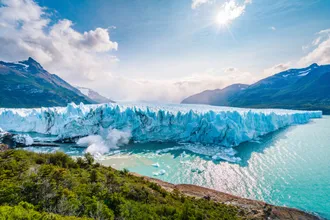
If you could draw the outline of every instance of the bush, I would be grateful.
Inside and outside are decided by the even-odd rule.
[[[38,154],[20,150],[10,150],[0,154],[0,219],[82,219],[86,218],[99,219],[223,219],[238,219],[238,210],[234,207],[216,203],[203,199],[197,199],[182,195],[179,191],[167,192],[157,184],[147,181],[140,177],[129,174],[128,170],[118,171],[109,167],[105,167],[99,164],[94,164],[94,159],[89,153],[83,158],[75,160],[63,153],[58,152],[51,154]]]
[[[63,216],[50,213],[40,212],[34,210],[34,206],[28,203],[24,202],[20,202],[17,206],[12,207],[8,206],[0,206],[0,220],[79,220],[86,219],[86,220],[89,218],[79,218],[72,216]]]

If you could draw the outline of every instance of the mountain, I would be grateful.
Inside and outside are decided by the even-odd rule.
[[[78,90],[56,75],[48,72],[36,61],[30,57],[26,60],[13,63],[0,61],[0,107],[22,108],[39,107],[64,106],[71,102],[79,103],[82,102],[86,104],[96,103],[93,100],[87,97]]]
[[[220,105],[229,105],[229,100],[232,96],[248,87],[248,85],[244,84],[233,84],[223,89],[209,90],[204,91],[200,93],[193,95],[183,100],[182,103],[189,104],[199,104]]]
[[[82,87],[77,86],[76,88],[83,94],[93,100],[98,103],[114,103],[114,101],[101,95],[97,92],[93,90],[88,88]]]
[[[236,107],[265,108],[283,108],[309,110],[321,110],[326,114],[330,114],[330,65],[321,65],[313,64],[308,67],[300,69],[292,69],[285,71],[279,73],[261,80],[249,86],[242,90],[236,90],[232,93],[226,95],[222,92],[218,96],[219,90],[206,91],[190,97],[182,101],[182,103],[206,104],[215,105],[226,105]],[[196,99],[192,97],[199,97],[203,95],[203,101]],[[205,103],[204,100],[211,100],[211,102]]]

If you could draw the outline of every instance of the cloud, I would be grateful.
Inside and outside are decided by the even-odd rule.
[[[53,25],[49,35],[53,41],[61,41],[65,40],[64,44],[66,43],[75,48],[86,51],[104,52],[112,50],[117,50],[118,44],[115,42],[110,41],[109,34],[107,29],[99,28],[94,29],[96,30],[91,30],[82,34],[74,30],[72,27],[73,26],[72,21],[65,19],[64,20],[60,20],[57,24]]]
[[[246,5],[252,3],[252,0],[245,0],[243,4],[241,5],[238,4],[234,1],[236,0],[229,0],[222,4],[220,14],[223,14],[229,20],[233,20],[240,16],[244,13]],[[207,3],[211,3],[215,1],[213,0],[192,0],[191,8],[193,9],[197,9],[200,6]]]
[[[157,80],[135,79],[120,77],[112,77],[112,81],[102,80],[103,81],[97,84],[100,91],[106,94],[107,88],[112,88],[112,95],[118,99],[116,100],[136,100],[150,102],[167,102],[176,103],[193,94],[209,89],[214,89],[223,88],[233,83],[252,83],[259,79],[254,76],[254,74],[234,68],[237,70],[226,74],[223,70],[210,69],[203,72],[195,73],[188,77],[183,77],[178,79],[168,80]]]
[[[269,68],[264,70],[264,75],[263,73],[264,77],[265,77],[281,72],[288,70],[291,66],[291,62],[286,62],[288,63],[281,63],[273,66]]]
[[[276,31],[276,28],[273,26],[272,26],[268,28],[271,29],[269,30]]]
[[[217,17],[220,23],[227,23],[241,16],[245,11],[246,5],[252,3],[252,1],[247,0],[241,5],[238,4],[234,1],[236,0],[229,0],[231,1],[227,1],[221,6],[221,10],[218,12]]]
[[[229,68],[225,68],[224,71],[226,73],[234,72],[238,71],[238,69],[234,67],[227,67]]]
[[[210,2],[212,0],[192,0],[191,8],[194,9],[196,9],[197,8],[203,4]]]
[[[302,48],[303,52],[308,53],[297,60],[293,60],[289,62],[278,64],[272,67],[268,68],[263,71],[263,76],[266,77],[286,70],[293,67],[298,68],[302,68],[311,65],[312,63],[325,64],[329,64],[330,62],[330,29],[326,29],[320,31],[315,34],[316,36],[315,38],[310,44],[302,46]]]
[[[111,70],[110,66],[119,59],[108,53],[118,49],[118,44],[110,40],[109,29],[99,28],[81,33],[75,30],[72,21],[66,19],[51,22],[49,15],[45,8],[41,7],[32,0],[0,0],[0,22],[1,26],[0,33],[0,47],[1,45],[0,58],[3,60],[14,60],[25,59],[29,56],[33,57],[37,60],[47,69],[63,77],[68,80],[82,81],[87,80],[92,80],[105,74],[110,74]]]
[[[191,76],[170,80],[157,80],[135,79],[120,76],[113,71],[118,59],[113,53],[119,48],[118,44],[110,39],[110,31],[114,28],[105,28],[99,27],[93,30],[88,30],[84,32],[80,32],[75,29],[73,22],[67,19],[57,20],[53,20],[47,9],[39,6],[35,1],[29,0],[0,0],[0,60],[12,61],[23,60],[30,56],[36,59],[46,69],[50,72],[58,75],[72,84],[91,88],[115,100],[149,101],[158,102],[178,102],[190,95],[208,89],[222,88],[232,83],[250,83],[255,79],[251,73],[239,70],[233,67],[227,71],[214,69],[203,72],[192,74]],[[228,3],[228,8],[235,11],[236,4]]]
[[[316,34],[317,36],[312,43],[312,44],[307,47],[303,47],[303,49],[307,50],[309,48],[313,49],[307,54],[307,55],[303,57],[298,61],[298,65],[301,66],[305,66],[309,65],[313,63],[324,64],[329,64],[330,62],[330,29],[326,29],[321,31]]]

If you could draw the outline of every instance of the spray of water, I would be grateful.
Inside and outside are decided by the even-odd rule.
[[[113,149],[117,149],[121,146],[128,144],[131,137],[131,132],[127,131],[122,131],[115,129],[110,129],[108,130],[104,130],[100,132],[100,135],[92,135],[79,139],[77,142],[78,145],[87,147],[86,150],[87,153],[91,153],[94,156],[99,156],[109,152],[109,151]]]

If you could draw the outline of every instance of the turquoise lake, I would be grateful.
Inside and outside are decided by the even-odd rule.
[[[100,163],[119,169],[126,168],[131,171],[144,175],[153,177],[176,184],[183,183],[194,184],[214,189],[243,197],[260,200],[277,205],[292,207],[314,213],[330,220],[330,116],[325,116],[321,119],[316,119],[307,124],[288,127],[263,137],[255,141],[241,144],[233,150],[193,144],[163,143],[137,143],[128,145],[99,158]],[[42,152],[63,151],[73,156],[80,156],[85,150],[72,145],[64,145],[56,148],[52,147],[28,148],[28,150]],[[223,152],[223,160],[212,160],[212,155],[218,152]]]

